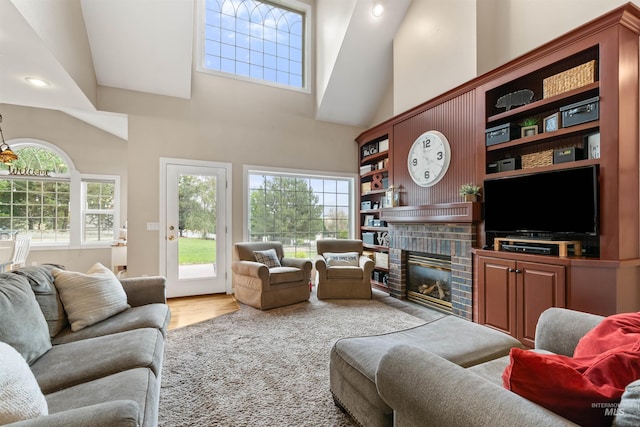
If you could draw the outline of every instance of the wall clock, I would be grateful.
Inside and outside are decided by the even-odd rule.
[[[429,187],[434,185],[442,179],[446,173],[450,164],[451,154],[450,145],[446,137],[439,131],[432,130],[424,133],[415,140],[409,151],[407,161],[409,174],[413,181],[420,186],[425,187]]]

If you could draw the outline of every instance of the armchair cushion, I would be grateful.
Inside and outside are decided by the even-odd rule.
[[[269,268],[281,267],[281,264],[275,249],[267,249],[269,250],[257,251],[253,251],[257,262],[264,264]]]
[[[333,253],[335,252],[324,252],[323,256],[328,267],[344,266],[349,266],[358,267],[359,263],[359,253],[355,252]]]
[[[292,282],[297,282],[305,279],[304,271],[298,268],[294,267],[277,267],[269,269],[270,277],[270,284],[273,285]]]
[[[364,269],[358,266],[354,267],[348,266],[338,266],[327,269],[327,279],[363,279]]]

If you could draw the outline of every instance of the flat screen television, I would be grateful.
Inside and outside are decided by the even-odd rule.
[[[502,235],[506,234],[553,237],[575,234],[584,235],[597,235],[599,222],[598,181],[598,165],[591,165],[582,167],[485,180],[483,189],[484,198],[485,232]]]

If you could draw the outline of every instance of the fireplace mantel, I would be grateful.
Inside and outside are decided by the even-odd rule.
[[[445,203],[415,206],[406,206],[387,208],[381,209],[381,219],[389,223],[475,223],[481,221],[481,202],[459,202],[457,203]]]

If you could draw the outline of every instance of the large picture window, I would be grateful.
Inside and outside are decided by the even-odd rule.
[[[283,243],[287,256],[298,257],[312,257],[316,252],[316,240],[327,238],[352,238],[354,231],[354,178],[350,176],[334,176],[292,171],[247,168],[248,196],[248,228],[250,241],[279,241]]]
[[[270,2],[257,0],[203,0],[202,45],[202,68],[240,77],[296,88],[305,88],[307,79],[306,72],[306,34],[308,6],[291,0]]]
[[[86,244],[112,244],[119,224],[119,176],[84,175],[77,172],[69,158],[62,151],[43,141],[12,143],[12,147],[18,156],[18,160],[9,165],[0,164],[0,237],[7,238],[19,233],[31,235],[31,246],[80,246]]]

